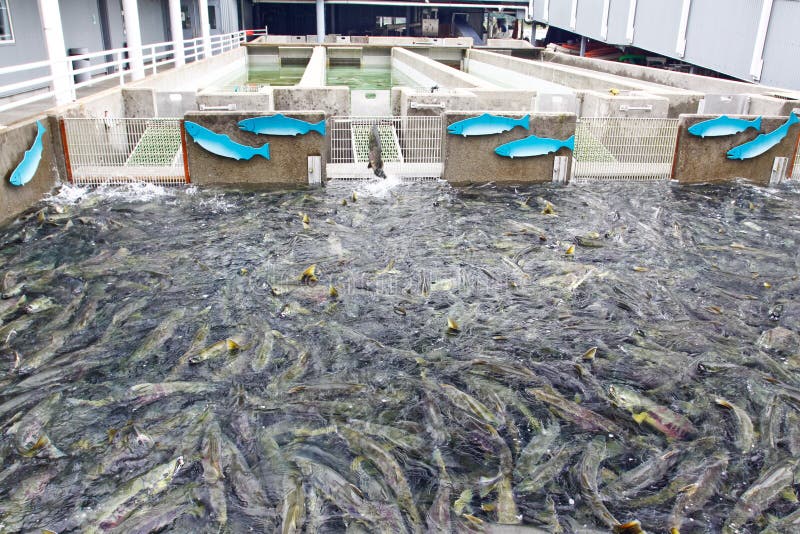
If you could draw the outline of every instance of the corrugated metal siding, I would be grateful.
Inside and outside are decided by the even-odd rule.
[[[549,9],[550,13],[550,24],[568,30],[570,29],[571,9],[572,4],[571,0],[550,0],[550,5]]]
[[[601,30],[604,0],[578,0],[576,32],[594,39],[601,39],[600,31]]]
[[[748,80],[752,79],[749,74],[763,0],[727,0],[722,10],[718,0],[693,0],[689,16],[685,61],[728,74],[732,76]],[[793,22],[794,30],[788,33],[797,33],[797,17]],[[774,12],[772,20],[776,19]]]
[[[797,28],[800,21],[800,2],[793,0],[775,0],[767,34],[764,55],[764,66],[760,82],[762,84],[795,89],[800,89],[800,33]]]
[[[635,20],[634,45],[652,52],[672,56],[676,55],[676,44],[681,12],[682,0],[638,0]]]
[[[629,7],[631,0],[611,0],[609,14],[608,36],[606,41],[613,44],[627,44],[626,37],[626,30]]]

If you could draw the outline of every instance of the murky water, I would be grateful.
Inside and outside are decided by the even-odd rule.
[[[419,83],[407,75],[388,66],[363,66],[359,67],[334,65],[327,68],[327,85],[335,86],[340,85],[348,86],[352,89],[361,89],[388,90],[395,86],[420,87]]]
[[[88,193],[71,188],[0,231],[0,338],[0,531],[112,532],[445,532],[480,531],[498,523],[523,523],[533,532],[638,532],[637,520],[647,532],[796,532],[800,449],[799,306],[800,191],[792,187],[768,190],[746,186],[684,187],[661,185],[452,189],[440,183],[362,188],[336,185],[313,191],[269,192],[147,188]]]

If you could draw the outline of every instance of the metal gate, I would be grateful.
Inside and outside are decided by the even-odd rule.
[[[66,118],[61,120],[61,130],[68,178],[77,185],[117,185],[142,182],[164,185],[173,185],[189,183],[188,166],[186,162],[186,143],[182,119],[146,118],[101,118]]]
[[[443,171],[442,146],[443,122],[441,117],[381,116],[383,117],[333,117],[328,120],[328,127],[330,143],[329,160],[326,166],[326,175],[331,180],[360,180],[374,178],[372,170],[368,168],[369,158],[369,137],[373,126],[377,126],[381,142],[382,158],[387,176],[395,176],[407,181],[433,180],[441,178]]]
[[[649,181],[668,180],[671,175],[678,132],[678,119],[652,118],[629,118],[604,117],[600,118],[580,118],[576,126],[573,172],[572,180],[576,182],[609,181]]]

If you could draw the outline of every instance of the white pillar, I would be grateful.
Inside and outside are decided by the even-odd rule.
[[[324,0],[316,0],[316,16],[317,36],[317,40],[320,44],[324,42],[325,32],[325,15]]]
[[[130,69],[133,80],[139,80],[145,77],[142,47],[142,43],[139,20],[138,5],[138,0],[122,0],[122,4],[127,44]]]
[[[204,54],[204,58],[210,58],[212,54],[210,36],[210,28],[208,12],[208,4],[207,0],[198,0],[198,6],[200,21],[201,36],[202,40]]]
[[[51,71],[54,78],[52,83],[57,106],[70,102],[74,97],[74,91],[73,82],[69,74],[68,64],[58,0],[38,0],[38,5],[48,58],[52,62]]]
[[[179,67],[185,64],[185,58],[183,38],[183,33],[181,15],[180,0],[169,0],[169,7],[170,29],[172,41],[173,53],[175,61],[175,67]]]
[[[773,6],[773,0],[764,0],[758,26],[751,64],[750,73],[755,83],[760,81],[763,68],[763,54],[765,46],[768,28]]]

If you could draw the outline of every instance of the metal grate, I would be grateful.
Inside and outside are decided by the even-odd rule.
[[[326,166],[326,175],[331,180],[361,180],[375,178],[372,170],[366,167],[369,160],[369,133],[373,126],[377,124],[381,136],[382,156],[386,175],[399,177],[404,180],[414,181],[439,179],[443,171],[442,148],[443,123],[441,117],[384,116],[386,117],[333,117],[328,120],[328,127],[330,143],[329,160]]]
[[[800,180],[800,149],[798,149],[796,154],[792,172],[791,177],[792,180]]]
[[[678,119],[606,117],[602,118],[581,118],[576,126],[573,174],[573,181],[578,182],[607,181],[649,181],[668,180],[671,175],[678,129]]]
[[[72,181],[79,185],[110,185],[143,182],[165,185],[185,184],[187,180],[184,162],[180,119],[147,118],[125,119],[108,118],[98,119],[76,118],[64,118],[65,151]]]

